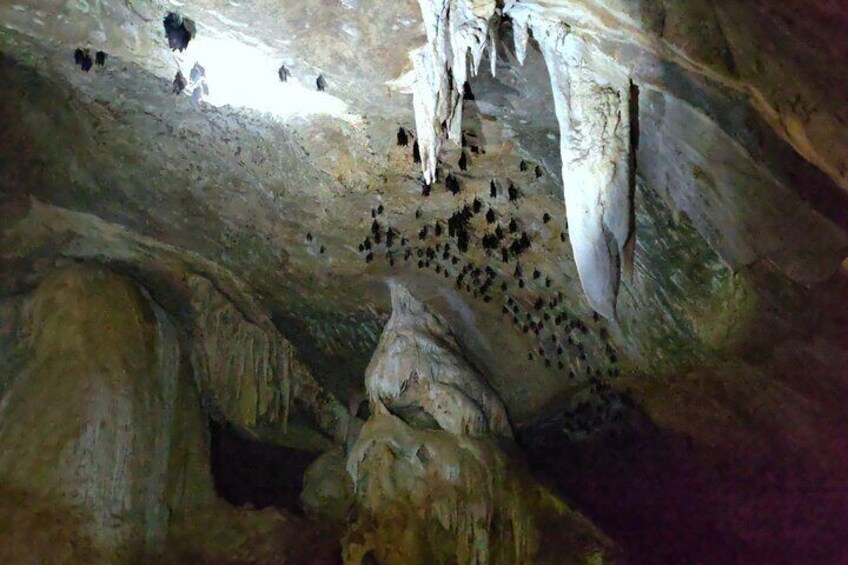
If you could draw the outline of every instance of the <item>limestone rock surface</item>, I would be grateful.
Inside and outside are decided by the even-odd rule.
[[[100,267],[71,266],[56,272],[42,283],[24,305],[24,362],[11,379],[0,403],[0,475],[6,491],[27,493],[36,508],[39,501],[66,509],[70,527],[79,527],[74,533],[104,555],[126,557],[140,550],[156,550],[164,543],[171,510],[205,502],[213,498],[207,460],[194,466],[188,453],[204,448],[203,430],[180,422],[200,413],[199,403],[191,403],[190,383],[180,378],[180,352],[174,326],[163,312],[131,282]],[[25,534],[15,528],[28,527],[25,521],[7,530],[10,552]],[[181,445],[185,457],[174,456]],[[25,501],[20,511],[24,517],[28,508]]]
[[[347,425],[348,414],[336,398],[326,393],[298,358],[292,345],[282,337],[267,319],[255,322],[247,318],[205,278],[191,275],[188,282],[193,310],[192,349],[193,366],[200,390],[210,409],[229,422],[255,433],[268,428],[280,430],[276,440],[300,445],[311,442],[308,435],[304,438],[294,434],[287,438],[287,426],[290,414],[295,404],[308,414],[329,439],[342,443]]]
[[[306,470],[303,481],[303,489],[300,498],[308,515],[328,520],[336,524],[345,524],[353,502],[353,487],[349,476],[346,470],[346,455],[341,448],[334,448],[319,456]]]
[[[366,373],[365,388],[376,411],[387,409],[396,413],[406,413],[408,418],[413,419],[416,411],[422,411],[431,418],[439,428],[458,434],[511,436],[511,428],[503,404],[479,372],[474,369],[463,356],[458,343],[445,322],[431,313],[398,282],[391,285],[393,311]]]
[[[523,473],[520,461],[508,455],[512,435],[504,408],[481,374],[467,364],[446,322],[431,314],[403,285],[392,283],[393,314],[384,331],[365,379],[373,409],[346,458],[355,494],[355,518],[346,535],[345,563],[359,563],[369,555],[382,563],[512,563],[547,562],[542,537],[546,521],[552,520],[570,531],[557,540],[558,553],[574,561],[606,555],[613,547],[588,523]],[[433,422],[429,427],[421,411]]]
[[[345,539],[345,563],[359,563],[369,553],[381,563],[393,564],[410,563],[550,563],[602,561],[614,554],[612,544],[586,520],[515,468],[515,464],[493,440],[449,433],[441,430],[416,430],[391,414],[379,414],[369,419],[348,459],[348,470],[354,482],[358,512],[356,520]],[[552,530],[559,532],[554,539],[544,536]]]

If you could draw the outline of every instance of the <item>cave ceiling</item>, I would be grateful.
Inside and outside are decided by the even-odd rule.
[[[736,344],[751,325],[762,324],[771,291],[820,284],[839,270],[848,242],[848,91],[833,60],[846,60],[848,17],[835,3],[771,2],[506,2],[506,16],[493,18],[492,38],[460,109],[465,141],[445,139],[439,152],[442,176],[426,197],[412,147],[416,140],[411,52],[427,43],[422,6],[411,0],[329,0],[302,2],[171,2],[112,0],[55,3],[33,0],[0,5],[2,72],[0,172],[2,292],[9,296],[28,290],[56,263],[82,259],[103,262],[138,279],[167,310],[177,316],[188,273],[205,275],[251,317],[272,320],[324,387],[342,397],[358,386],[390,311],[387,281],[398,281],[450,322],[469,359],[487,376],[516,422],[525,422],[586,375],[618,376],[622,371],[657,371],[704,360]],[[593,313],[575,263],[563,199],[563,166],[550,58],[536,26],[522,64],[514,39],[516,27],[508,12],[517,5],[536,22],[556,22],[607,60],[633,85],[630,127],[634,163],[629,261],[622,260],[615,312]],[[511,242],[511,219],[532,245],[506,262],[482,240],[499,225]],[[464,205],[472,209],[469,250],[460,253],[454,240],[436,235]],[[183,51],[170,49],[162,20],[169,11],[191,20],[195,34]],[[489,267],[496,275],[484,290],[471,271]],[[87,50],[95,62],[88,71],[74,61],[75,49]],[[459,194],[446,190],[444,176],[458,178]],[[175,94],[174,79],[179,70],[189,87]],[[398,144],[399,127],[410,133],[407,145]],[[383,241],[374,242],[375,220]]]

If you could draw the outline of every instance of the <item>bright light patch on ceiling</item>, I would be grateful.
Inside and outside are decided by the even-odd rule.
[[[188,78],[195,63],[199,63],[204,69],[209,92],[203,98],[203,102],[216,106],[242,107],[268,113],[282,119],[315,115],[328,115],[346,119],[353,118],[347,112],[347,105],[340,99],[324,92],[317,91],[315,84],[317,75],[302,82],[292,75],[285,84],[279,80],[278,73],[282,60],[260,46],[252,45],[231,37],[209,36],[208,31],[194,38],[185,52],[176,54],[183,75]],[[190,84],[186,92],[189,96],[195,85]]]

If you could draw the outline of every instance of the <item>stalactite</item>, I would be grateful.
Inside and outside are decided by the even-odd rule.
[[[439,150],[444,137],[458,141],[461,135],[463,87],[468,78],[468,58],[470,53],[471,62],[470,69],[472,76],[476,75],[486,47],[490,46],[494,50],[493,20],[496,8],[495,0],[419,0],[428,40],[427,44],[411,53],[415,76],[413,92],[416,125],[422,161],[422,170],[426,183],[435,181]]]
[[[207,280],[201,277],[191,276],[189,282],[192,292],[191,303],[195,313],[194,319],[192,359],[200,390],[205,399],[230,422],[248,428],[263,424],[279,425],[285,431],[292,403],[296,398],[306,407],[320,428],[342,442],[347,424],[347,413],[341,404],[321,388],[303,364],[297,359],[295,350],[269,323],[260,325],[249,320]]]
[[[632,185],[630,81],[625,72],[593,46],[571,32],[564,22],[541,17],[524,4],[509,0],[502,11],[513,19],[516,55],[523,64],[531,29],[548,66],[560,130],[563,185],[572,246],[579,275],[589,303],[597,312],[609,319],[614,317],[621,269],[632,227]],[[461,134],[462,86],[467,78],[466,57],[470,51],[472,73],[476,73],[485,48],[490,43],[492,73],[495,69],[496,7],[494,2],[474,2],[470,0],[420,0],[429,43],[412,54],[416,76],[414,95],[416,122],[424,158],[422,164],[425,181],[434,181],[440,147],[444,137],[455,139]]]
[[[574,33],[563,22],[533,17],[533,13],[516,4],[510,13],[516,25],[516,50],[522,61],[525,53],[530,28],[547,62],[559,124],[564,198],[566,203],[571,242],[580,279],[590,305],[605,318],[614,318],[621,264],[631,229],[630,81],[628,77],[616,64]]]

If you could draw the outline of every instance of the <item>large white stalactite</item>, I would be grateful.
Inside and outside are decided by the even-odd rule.
[[[631,165],[630,128],[630,80],[617,65],[568,29],[562,22],[536,18],[519,3],[509,12],[514,22],[516,49],[519,59],[523,64],[530,28],[539,44],[548,67],[560,130],[563,186],[571,242],[580,279],[588,300],[593,309],[607,318],[614,317],[620,270],[631,228],[630,169]]]
[[[549,70],[560,131],[563,185],[571,242],[580,279],[589,303],[595,311],[609,319],[614,317],[622,260],[631,230],[631,198],[630,83],[626,73],[612,61],[575,34],[561,21],[539,16],[525,5],[512,1],[503,9],[513,20],[517,55],[522,64],[531,29],[541,49]],[[443,138],[458,139],[461,133],[462,87],[466,79],[467,57],[471,52],[471,71],[476,74],[485,46],[491,45],[494,73],[496,7],[494,2],[476,0],[420,0],[429,43],[411,54],[415,70],[414,104],[425,182],[435,181],[438,154]]]

